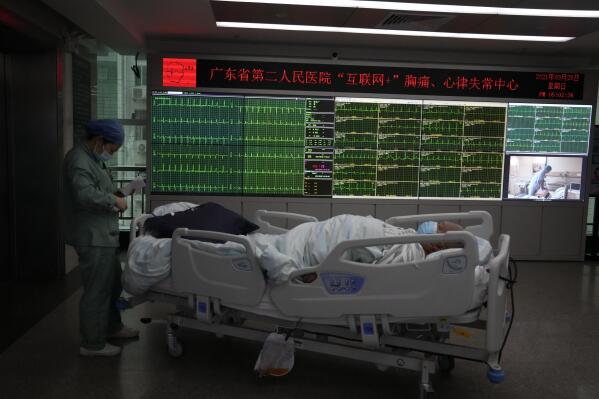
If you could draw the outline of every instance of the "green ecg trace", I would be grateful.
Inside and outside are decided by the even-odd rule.
[[[344,196],[389,196],[416,197],[418,193],[418,151],[420,147],[421,115],[422,111],[420,104],[350,102],[346,103],[338,101],[335,108],[335,146],[333,194]]]
[[[587,154],[590,134],[592,106],[553,106],[537,104],[510,104],[508,111],[508,117],[506,151],[511,152],[544,153],[560,153]]]
[[[241,194],[243,185],[241,171],[243,167],[242,159],[243,151],[243,101],[242,97],[188,96],[178,96],[161,95],[152,97],[152,191],[159,192],[214,193]]]
[[[377,102],[365,102],[336,102],[335,121],[334,195],[377,196],[495,198],[501,197],[506,108],[502,106],[427,104],[404,104]]]
[[[303,191],[303,172],[305,113],[305,99],[193,95],[188,96],[166,95],[156,95],[152,99],[152,191],[159,192],[302,195]]]
[[[506,107],[501,107],[470,105],[442,105],[428,106],[424,105],[423,110],[423,125],[419,187],[419,196],[424,197],[497,198],[501,198]]]
[[[331,103],[326,109],[327,123],[319,119],[321,110],[316,99],[268,96],[208,95],[193,93],[157,93],[152,96],[151,107],[152,135],[152,192],[171,193],[301,196],[305,194],[305,168],[314,168],[315,173],[330,173],[318,171],[333,155],[332,196],[460,197],[465,198],[500,198],[503,172],[503,154],[505,143],[506,107],[457,102],[453,103],[339,100],[335,102],[334,117]],[[565,107],[560,113],[547,106],[539,110],[523,109],[522,116],[514,120],[513,133],[519,138],[512,143],[519,148],[534,146],[575,153],[588,137],[587,126],[577,109]],[[563,121],[558,129],[553,123],[558,116]],[[538,123],[530,120],[542,116]],[[559,148],[555,148],[556,140],[560,140]]]

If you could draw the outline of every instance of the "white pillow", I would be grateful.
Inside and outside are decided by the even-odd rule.
[[[155,216],[163,216],[169,214],[173,214],[177,212],[184,211],[198,206],[198,204],[187,202],[175,202],[156,207],[152,213]]]

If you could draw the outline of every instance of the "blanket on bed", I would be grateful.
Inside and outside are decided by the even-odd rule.
[[[265,270],[270,281],[276,283],[280,283],[286,281],[292,272],[322,263],[325,259],[337,245],[345,241],[386,237],[400,236],[417,233],[412,229],[403,229],[387,224],[377,218],[352,215],[339,215],[323,221],[304,223],[280,235],[268,235],[255,233],[248,236],[253,242],[256,248],[256,254],[261,266]],[[346,252],[344,258],[353,261],[372,264],[383,263],[400,263],[423,259],[425,255],[422,247],[418,244],[398,244],[391,246],[377,246],[365,248],[354,248]]]
[[[395,227],[375,218],[351,215],[341,215],[319,222],[304,223],[280,235],[252,233],[247,236],[254,247],[259,264],[265,271],[270,282],[276,284],[285,282],[294,271],[320,264],[340,242],[351,240],[397,236],[416,234],[414,230]],[[123,273],[122,281],[124,289],[134,295],[141,295],[152,286],[170,275],[171,239],[159,239],[146,235],[137,238],[130,243],[127,264]],[[353,261],[372,264],[386,264],[411,262],[424,259],[425,254],[420,244],[413,243],[350,249],[343,258]],[[246,247],[238,243],[228,242],[221,244],[190,240],[186,240],[193,247],[228,256],[243,255]],[[479,239],[479,255],[482,263],[489,259],[492,251],[490,244],[485,240]],[[475,275],[476,285],[485,286],[488,275],[481,266],[476,268]]]
[[[272,283],[281,283],[286,281],[292,272],[321,263],[326,257],[339,243],[350,240],[398,236],[415,233],[414,229],[402,229],[385,223],[376,218],[351,215],[340,215],[321,222],[311,222],[302,224],[281,235],[254,233],[247,236],[254,246],[258,261]],[[170,274],[170,266],[171,239],[156,239],[145,234],[133,240],[129,245],[127,265],[123,274],[123,286],[128,292],[139,295]],[[419,244],[399,244],[391,246],[362,248],[354,248],[345,254],[345,259],[366,263],[385,263],[408,262],[419,259],[424,259],[424,252]],[[230,242],[221,244],[189,240],[190,245],[222,255],[237,255],[245,253],[245,249],[241,244]]]

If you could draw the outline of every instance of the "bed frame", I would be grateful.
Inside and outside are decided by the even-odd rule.
[[[474,287],[474,268],[478,263],[478,252],[474,235],[487,239],[493,234],[492,217],[485,211],[468,212],[392,217],[385,222],[402,227],[409,227],[426,220],[449,220],[474,223],[463,230],[443,234],[415,235],[351,241],[340,243],[320,265],[294,272],[283,285],[269,286],[257,261],[252,243],[247,237],[207,231],[178,229],[173,233],[171,282],[169,286],[153,289],[141,297],[129,298],[128,307],[145,302],[165,302],[177,305],[178,312],[167,316],[166,329],[169,353],[174,356],[182,355],[182,347],[176,336],[177,328],[183,327],[262,342],[273,331],[283,332],[294,340],[295,348],[373,363],[380,367],[394,367],[415,370],[421,373],[421,399],[433,392],[430,375],[438,370],[449,371],[454,367],[454,357],[486,363],[488,367],[487,377],[493,382],[501,382],[505,376],[498,362],[507,330],[507,287],[510,236],[500,234],[494,255],[488,263],[489,279],[486,307],[470,309]],[[347,260],[342,256],[349,248],[409,242],[458,242],[463,247],[441,252],[436,258],[408,264],[368,265]],[[237,242],[245,247],[245,253],[233,256],[222,256],[189,245],[188,237]],[[316,221],[313,217],[289,213],[258,210],[255,217],[262,233],[280,234],[288,230],[271,224],[266,219],[290,220],[296,222]],[[142,231],[144,221],[150,216],[144,215],[131,223],[131,237]],[[268,297],[275,308],[267,312],[255,310]],[[311,283],[304,283],[298,278],[307,273],[316,273],[318,278]],[[478,336],[470,342],[464,336]]]

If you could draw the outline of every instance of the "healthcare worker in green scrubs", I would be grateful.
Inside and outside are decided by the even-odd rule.
[[[127,209],[126,199],[114,194],[117,192],[105,164],[121,146],[124,140],[124,132],[121,124],[114,120],[93,120],[86,124],[87,139],[69,151],[64,160],[65,224],[65,233],[66,243],[72,245],[79,256],[79,264],[83,286],[83,295],[80,300],[79,309],[81,342],[80,354],[86,356],[113,356],[121,353],[121,348],[106,342],[110,338],[136,338],[139,332],[123,325],[116,304],[121,292],[121,267],[118,258],[119,237],[118,212]]]

